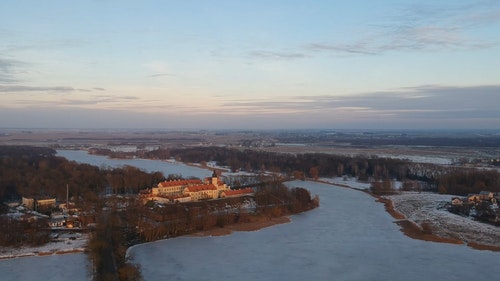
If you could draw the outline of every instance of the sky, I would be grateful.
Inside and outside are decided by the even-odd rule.
[[[305,1],[293,0],[211,1],[130,1],[126,0],[62,1],[17,0],[0,2],[0,128],[135,128],[176,129],[500,129],[500,0],[473,1],[465,0],[416,1],[394,0]]]

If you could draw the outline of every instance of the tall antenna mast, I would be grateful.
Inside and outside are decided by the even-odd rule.
[[[69,184],[67,184],[67,190],[66,203],[66,207],[68,213],[69,211]]]

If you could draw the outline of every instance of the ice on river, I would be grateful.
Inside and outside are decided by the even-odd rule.
[[[278,225],[253,232],[237,232],[227,236],[209,237],[180,237],[136,246],[129,251],[133,262],[140,263],[145,280],[492,280],[498,277],[500,273],[498,262],[500,253],[496,252],[474,250],[462,245],[443,244],[410,239],[402,234],[390,215],[386,213],[382,204],[375,202],[374,198],[362,192],[320,183],[295,181],[287,184],[291,186],[303,186],[320,196],[320,207],[309,212],[293,216],[291,223]]]

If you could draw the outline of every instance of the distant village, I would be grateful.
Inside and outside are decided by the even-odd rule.
[[[448,207],[448,210],[453,213],[466,216],[470,216],[476,219],[498,225],[500,225],[500,209],[498,203],[500,200],[500,192],[481,191],[477,194],[470,194],[466,197],[453,197]]]
[[[150,188],[142,190],[137,197],[144,203],[152,201],[162,204],[170,204],[209,200],[242,196],[254,194],[254,188],[232,189],[222,181],[214,170],[212,177],[208,177],[203,180],[199,179],[191,179],[165,180]],[[45,218],[48,222],[48,227],[52,229],[63,229],[84,228],[93,227],[95,220],[93,214],[88,212],[84,212],[75,206],[77,205],[66,198],[66,202],[57,204],[56,198],[50,197],[22,197],[22,202],[12,202],[7,205],[16,211],[11,212],[9,216],[22,221],[30,222]]]

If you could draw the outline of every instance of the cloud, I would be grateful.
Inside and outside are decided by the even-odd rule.
[[[169,76],[173,76],[172,74],[166,73],[160,73],[156,74],[153,74],[146,77],[153,78],[160,77]]]
[[[74,38],[56,39],[46,38],[42,41],[37,41],[36,44],[16,44],[6,45],[3,49],[4,51],[9,52],[31,51],[34,50],[38,51],[43,50],[58,50],[72,48],[78,48],[89,45],[90,42]]]
[[[462,5],[458,4],[437,6],[433,5],[415,4],[402,9],[399,17],[390,18],[385,22],[366,25],[367,35],[356,37],[350,41],[336,42],[313,42],[305,45],[304,49],[312,53],[317,52],[328,52],[334,54],[347,54],[378,55],[394,51],[437,51],[482,49],[497,46],[500,42],[493,41],[489,38],[473,36],[468,33],[471,29],[479,29],[487,25],[500,23],[500,5],[496,2],[481,2],[476,4]]]
[[[11,84],[7,85],[0,85],[0,93],[11,93],[34,92],[41,92],[64,93],[69,93],[78,91],[79,92],[107,91],[105,90],[107,89],[96,87],[88,89],[80,88],[77,89],[73,87],[67,86],[36,86],[18,85],[14,85]]]
[[[74,90],[76,89],[72,87],[62,86],[52,86],[48,87],[42,86],[34,86],[12,85],[0,85],[0,92],[63,92],[63,93],[76,91]]]
[[[497,108],[500,101],[500,85],[483,85],[466,87],[435,85],[420,85],[382,91],[340,96],[328,95],[304,96],[286,96],[266,99],[224,100],[219,96],[220,102],[215,110],[208,108],[192,106],[183,106],[160,104],[154,101],[144,101],[139,97],[123,95],[92,95],[88,97],[65,97],[56,103],[47,101],[29,104],[20,108],[1,108],[0,115],[11,117],[7,119],[0,118],[2,126],[37,127],[134,127],[141,124],[154,127],[172,126],[182,128],[224,127],[229,128],[397,128],[497,128],[500,123],[500,113]],[[136,106],[138,101],[142,106]],[[150,103],[151,107],[143,105]],[[32,115],[34,119],[26,118]]]
[[[360,42],[348,43],[329,44],[327,43],[312,43],[305,46],[306,49],[313,52],[318,51],[324,51],[338,53],[360,54],[369,55],[374,55],[379,53],[379,51],[374,49],[370,44],[370,42],[362,41],[358,41]]]
[[[342,96],[327,95],[315,96],[300,96],[284,97],[274,100],[257,100],[227,101],[221,106],[227,113],[240,112],[248,115],[265,113],[280,114],[301,113],[322,114],[326,116],[334,116],[343,115],[355,118],[362,116],[369,118],[376,118],[389,115],[404,119],[417,118],[438,120],[444,118],[450,119],[463,117],[472,118],[500,118],[500,112],[496,109],[500,101],[500,85],[489,85],[465,87],[432,85],[415,86],[384,91]]]
[[[170,71],[169,70],[168,63],[163,61],[155,60],[157,61],[151,61],[147,63],[144,63],[143,66],[146,70],[153,73],[153,74],[147,76],[150,77],[156,77],[169,75]]]
[[[111,105],[121,104],[121,105],[125,104],[139,100],[139,98],[134,96],[126,96],[104,95],[94,95],[87,98],[67,98],[59,100],[59,105],[66,106],[77,106],[96,105],[113,104]]]
[[[22,71],[18,70],[27,64],[25,63],[17,60],[1,58],[0,56],[0,83],[8,83],[19,82],[19,79],[15,75]]]
[[[287,60],[298,59],[307,57],[308,55],[304,53],[296,52],[288,52],[274,51],[260,50],[256,50],[248,53],[250,57],[254,58],[263,59]]]

